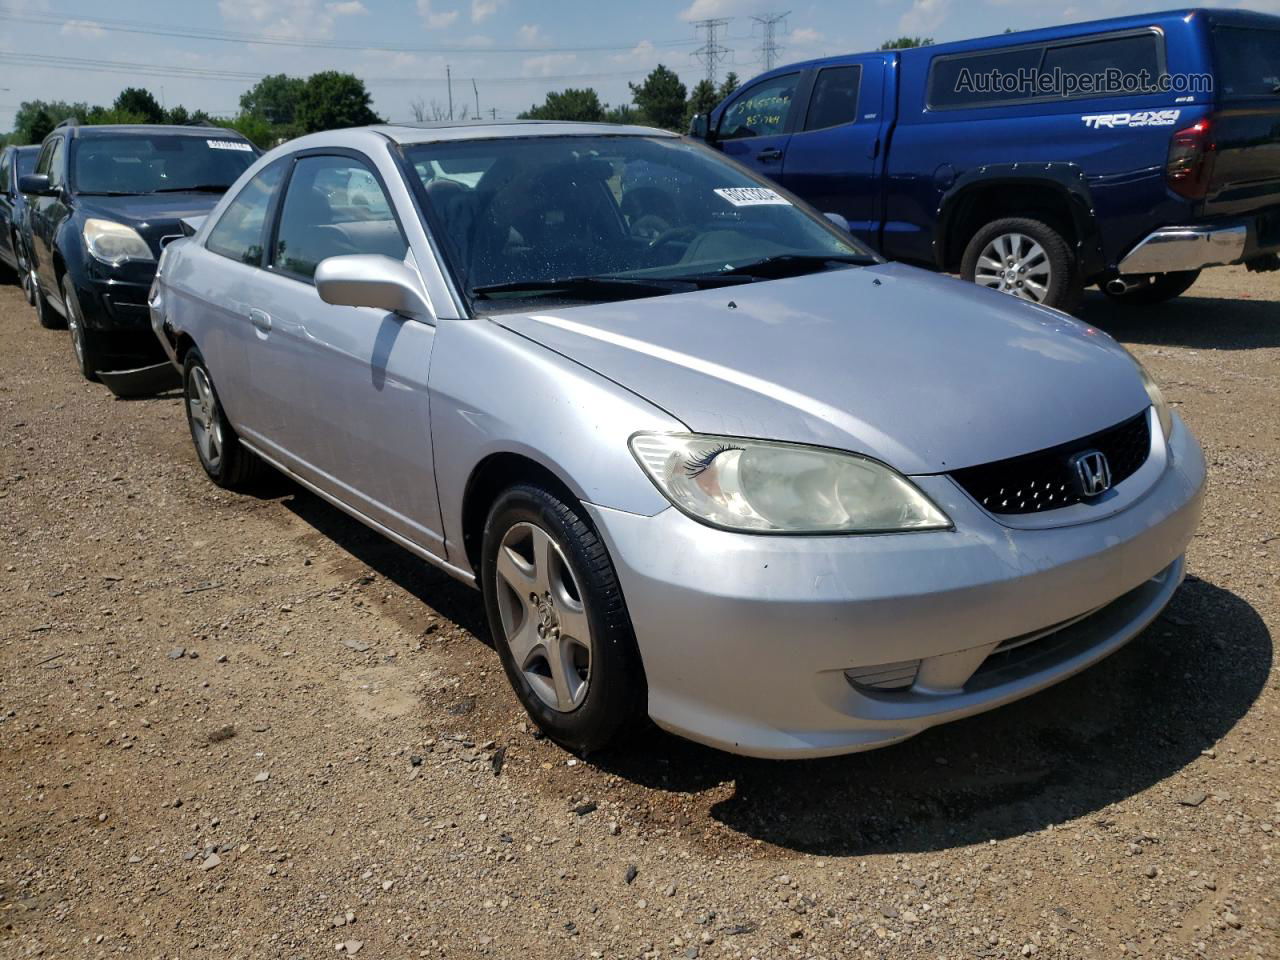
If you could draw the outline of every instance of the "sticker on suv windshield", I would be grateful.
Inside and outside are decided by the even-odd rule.
[[[206,141],[208,146],[212,149],[229,150],[252,152],[252,146],[246,142],[210,139]]]
[[[728,188],[716,188],[713,192],[720,196],[736,207],[765,205],[790,205],[789,201],[772,189],[763,187],[732,187]]]

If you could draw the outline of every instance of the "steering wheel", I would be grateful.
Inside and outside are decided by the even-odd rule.
[[[665,230],[652,240],[648,246],[651,251],[670,243],[692,240],[697,232],[697,228],[692,226],[680,226]]]

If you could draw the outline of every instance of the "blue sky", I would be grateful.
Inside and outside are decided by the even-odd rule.
[[[475,108],[474,78],[483,114],[509,118],[553,89],[593,85],[610,105],[630,100],[627,86],[660,62],[676,70],[690,87],[705,71],[693,56],[698,40],[693,22],[704,17],[730,18],[720,40],[730,51],[717,73],[733,69],[744,78],[760,71],[761,30],[751,17],[775,11],[791,11],[778,32],[782,61],[871,48],[902,33],[931,35],[940,41],[1176,6],[1165,0],[739,0],[247,0],[0,0],[0,130],[11,129],[15,107],[23,100],[38,98],[107,103],[125,86],[144,85],[166,101],[219,114],[234,113],[241,93],[261,74],[283,72],[302,76],[324,68],[351,71],[366,79],[380,113],[394,120],[410,119],[413,100],[447,107],[446,65],[452,70],[455,111]],[[1280,0],[1217,0],[1211,4],[1280,13]],[[5,60],[16,53],[40,59],[40,65]]]

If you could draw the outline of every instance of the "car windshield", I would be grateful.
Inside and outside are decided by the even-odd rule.
[[[1220,93],[1230,96],[1251,96],[1280,94],[1280,30],[1261,30],[1219,26],[1213,33]]]
[[[129,134],[117,136],[84,136],[74,140],[73,189],[84,194],[131,195],[161,192],[223,192],[256,160],[257,153],[247,141],[214,135]]]
[[[707,147],[676,138],[617,135],[585,136],[504,138],[423,144],[407,147],[410,162],[423,184],[432,222],[445,238],[446,255],[472,299],[509,299],[559,295],[580,301],[678,292],[709,283],[747,282],[874,261],[874,257],[846,233]]]

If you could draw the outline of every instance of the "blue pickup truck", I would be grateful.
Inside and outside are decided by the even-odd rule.
[[[1280,269],[1280,18],[1241,11],[1191,9],[1113,19],[918,48],[833,57],[779,67],[750,81],[705,116],[695,117],[692,132],[821,209],[844,217],[853,233],[886,256],[943,270],[1023,298],[1071,311],[1091,283],[1121,302],[1157,303],[1185,292],[1204,267],[1242,262],[1257,270]]]

